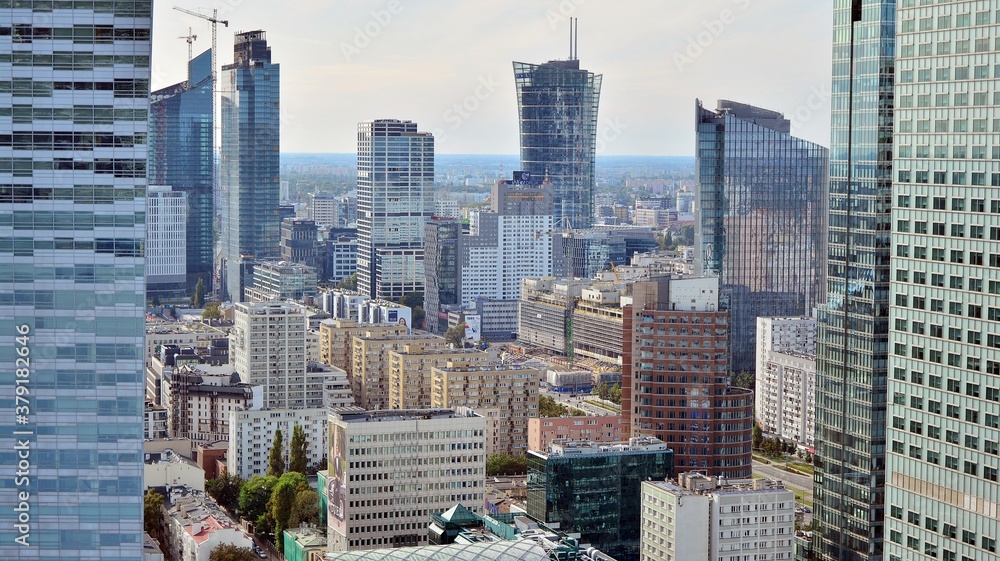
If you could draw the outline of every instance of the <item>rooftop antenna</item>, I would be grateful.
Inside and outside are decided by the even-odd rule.
[[[574,36],[573,57],[574,61],[578,59],[578,18],[574,18]]]

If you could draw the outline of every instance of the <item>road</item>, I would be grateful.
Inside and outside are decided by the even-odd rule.
[[[567,393],[553,392],[547,389],[542,389],[540,395],[551,397],[562,404],[582,410],[589,415],[603,416],[608,415],[614,415],[617,413],[585,402],[583,399],[590,397],[590,393],[580,396],[572,397]]]
[[[802,490],[811,495],[813,491],[813,478],[809,476],[798,475],[787,472],[774,466],[753,461],[753,472],[770,479],[779,480],[785,482],[787,486]]]

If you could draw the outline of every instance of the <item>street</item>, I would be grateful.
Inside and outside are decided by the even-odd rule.
[[[585,402],[584,399],[591,397],[589,393],[580,395],[573,397],[567,393],[553,392],[543,387],[540,394],[550,397],[567,406],[582,410],[589,415],[603,416],[608,415],[616,415],[617,413]]]
[[[811,495],[813,491],[813,478],[810,476],[797,475],[783,470],[775,466],[753,461],[753,472],[770,479],[779,480],[783,481],[787,486],[802,490]]]

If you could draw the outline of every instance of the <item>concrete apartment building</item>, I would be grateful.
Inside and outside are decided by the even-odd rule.
[[[431,368],[431,403],[434,408],[470,407],[486,418],[487,428],[486,453],[502,452],[512,455],[520,455],[528,451],[528,418],[538,416],[538,397],[539,370],[514,366],[479,366],[472,364],[461,366],[454,364],[445,368]]]
[[[356,336],[364,336],[372,338],[398,336],[406,334],[407,327],[398,325],[374,325],[359,323],[355,320],[345,319],[329,319],[321,322],[319,328],[320,358],[321,362],[344,370],[351,376],[353,369],[353,353],[352,338]]]
[[[628,435],[628,427],[623,422],[621,415],[609,415],[605,416],[568,417],[556,418],[528,418],[528,449],[533,450],[546,450],[551,443],[558,439],[570,441],[584,441],[598,443],[610,443],[622,441],[622,434]]]
[[[229,438],[230,414],[235,411],[250,409],[260,409],[263,405],[263,386],[242,383],[231,365],[216,366],[201,364],[187,364],[174,369],[165,375],[161,388],[161,402],[167,412],[168,424],[168,436],[175,438],[189,438],[196,443],[207,443]]]
[[[406,345],[401,350],[388,352],[389,366],[388,374],[389,386],[389,409],[419,409],[432,407],[431,391],[432,383],[432,369],[438,367],[489,366],[491,356],[485,352],[472,349],[452,349],[435,346],[430,348],[414,345]]]
[[[289,445],[294,427],[300,424],[305,432],[308,449],[307,460],[309,465],[319,464],[327,452],[327,418],[328,408],[324,407],[314,408],[253,410],[230,412],[229,431],[228,471],[245,479],[267,473],[269,452],[273,444],[276,431],[281,429],[283,438],[286,466],[289,458]]]
[[[484,441],[487,420],[470,409],[455,409],[365,411],[354,409],[333,409],[329,414],[330,447],[327,486],[328,508],[328,552],[410,546],[428,545],[427,525],[430,515],[443,512],[459,501],[481,515],[483,503],[486,453]]]
[[[243,382],[264,387],[264,408],[309,407],[318,407],[322,405],[321,392],[311,391],[307,383],[307,340],[308,322],[305,310],[301,307],[283,303],[239,303],[234,306],[234,326],[230,336],[230,345],[232,361]]]
[[[662,277],[654,280],[637,282],[633,285],[631,303],[625,306],[624,325],[622,413],[633,435],[650,435],[665,441],[676,453],[676,472],[703,471],[711,475],[742,478],[751,476],[751,443],[753,420],[753,392],[728,386],[728,313],[721,303],[718,277]]]
[[[643,481],[641,492],[641,536],[640,561],[697,561],[790,560],[794,558],[795,495],[779,482],[760,479],[724,482],[698,473],[686,473],[678,476],[678,481]]]
[[[757,422],[766,434],[774,435],[812,449],[814,444],[814,434],[816,367],[816,319],[807,318],[757,318],[757,354],[756,363],[755,410]]]
[[[389,409],[389,352],[402,350],[405,346],[420,346],[430,349],[436,348],[443,349],[447,347],[445,339],[425,333],[410,335],[398,335],[390,336],[370,332],[352,337],[352,367],[350,373],[355,402],[358,406],[368,410]]]

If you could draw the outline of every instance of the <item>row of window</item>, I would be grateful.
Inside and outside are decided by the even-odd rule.
[[[989,25],[991,21],[991,11],[977,11],[974,20],[972,12],[939,15],[936,19],[937,29],[945,29],[971,27],[974,21],[976,26]],[[901,33],[911,33],[917,31],[919,25],[919,31],[929,31],[934,30],[935,18],[931,17],[918,18],[903,19]],[[915,6],[915,0],[901,0],[901,9]],[[920,5],[927,5],[931,2],[922,0]],[[1000,12],[998,12],[997,21],[1000,21]]]
[[[897,173],[897,182],[904,183],[947,185],[961,185],[986,186],[987,176],[986,172],[977,172],[953,171],[950,175],[950,182],[948,172],[942,171],[916,170],[917,171],[899,169]],[[1000,173],[990,173],[990,186],[1000,186]],[[994,154],[1000,158],[1000,151]],[[986,157],[984,151],[982,157]],[[996,150],[1000,150],[1000,146]]]

